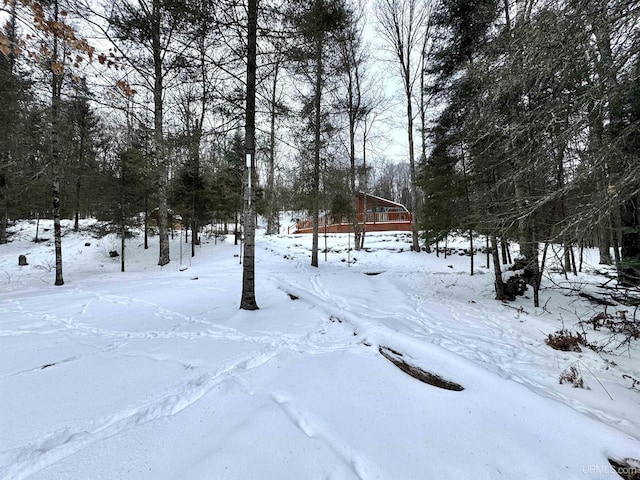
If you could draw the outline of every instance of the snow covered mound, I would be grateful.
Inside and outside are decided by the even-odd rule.
[[[493,276],[478,253],[475,276],[469,276],[469,257],[410,253],[407,233],[368,233],[365,252],[348,250],[353,238],[335,234],[321,239],[320,268],[309,266],[311,235],[257,236],[256,291],[259,311],[239,311],[242,272],[239,244],[205,236],[194,258],[178,231],[172,240],[171,264],[158,268],[157,236],[145,251],[140,235],[127,240],[126,272],[120,273],[120,259],[108,253],[121,250],[119,238],[91,236],[101,225],[86,221],[78,234],[64,223],[63,253],[65,286],[54,287],[51,223],[40,221],[38,237],[51,239],[35,243],[35,222],[20,222],[11,228],[11,242],[0,247],[0,479],[274,479],[553,479],[620,478],[615,469],[633,473],[640,458],[640,351],[636,341],[617,354],[554,350],[545,343],[548,335],[592,317],[596,307],[558,287],[542,290],[544,308],[535,309],[526,297],[507,305],[493,300]],[[581,378],[583,389],[559,380],[572,367]],[[435,377],[460,388],[443,388],[423,381]],[[575,283],[591,281],[594,273],[580,274]],[[18,266],[18,255],[26,255],[28,266]]]

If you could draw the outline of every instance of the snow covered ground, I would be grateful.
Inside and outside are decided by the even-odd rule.
[[[637,343],[615,355],[554,351],[543,342],[548,334],[592,316],[598,309],[562,285],[594,282],[593,272],[578,275],[542,292],[542,308],[535,309],[526,297],[506,305],[493,299],[492,276],[481,255],[476,255],[476,276],[468,276],[468,257],[410,253],[407,233],[369,234],[366,252],[347,252],[347,235],[329,236],[329,252],[318,268],[310,267],[311,236],[257,236],[256,295],[260,311],[239,311],[242,270],[232,238],[205,241],[192,259],[184,248],[183,270],[179,261],[179,237],[172,242],[172,262],[163,268],[157,267],[157,237],[146,252],[139,236],[128,241],[127,273],[120,273],[119,259],[109,257],[109,250],[119,250],[119,240],[111,236],[99,239],[71,232],[66,222],[63,244],[65,286],[54,287],[52,242],[32,243],[36,224],[23,221],[12,228],[12,242],[0,246],[0,479],[337,479],[556,479],[619,478],[607,459],[637,463],[640,458],[640,384],[640,349]],[[461,385],[462,391],[445,390],[408,376],[380,353],[387,355]],[[561,372],[572,366],[582,374],[586,389],[558,383]],[[18,267],[20,254],[26,255],[29,265]]]

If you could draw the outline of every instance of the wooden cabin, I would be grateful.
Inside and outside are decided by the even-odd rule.
[[[404,205],[396,202],[362,192],[358,192],[356,199],[358,221],[361,230],[365,228],[367,232],[375,231],[411,231],[412,215]],[[339,217],[326,214],[319,217],[319,232],[324,233],[346,233],[353,232],[354,228],[352,221],[346,216]],[[289,227],[289,233],[313,233],[313,219],[304,219]]]

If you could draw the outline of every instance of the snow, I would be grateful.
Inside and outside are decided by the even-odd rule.
[[[469,257],[411,253],[408,233],[386,232],[367,234],[367,251],[348,252],[348,235],[329,235],[327,258],[321,252],[319,269],[310,266],[311,235],[257,236],[256,295],[260,311],[239,311],[242,269],[234,240],[207,238],[191,259],[185,246],[180,265],[178,235],[172,242],[172,262],[161,269],[157,264],[157,237],[151,237],[151,249],[143,250],[140,236],[127,241],[127,272],[120,273],[120,258],[109,258],[109,250],[120,250],[116,237],[92,238],[87,232],[89,221],[78,234],[64,221],[63,253],[65,286],[54,287],[52,242],[34,243],[35,222],[17,222],[11,242],[0,247],[0,477],[4,479],[425,479],[552,479],[619,478],[607,460],[640,460],[640,392],[628,379],[640,379],[640,349],[637,343],[616,355],[555,351],[543,343],[547,335],[595,312],[581,297],[565,295],[567,282],[593,283],[595,266],[574,280],[556,276],[556,287],[542,290],[543,308],[534,308],[526,297],[506,305],[493,299],[492,273],[482,266],[485,257],[476,255],[476,276],[468,275]],[[379,353],[380,346],[394,349],[405,362],[464,386],[459,392],[432,387],[404,373]],[[581,371],[588,390],[558,383],[561,372],[572,364]],[[30,265],[18,267],[19,254],[26,255]]]

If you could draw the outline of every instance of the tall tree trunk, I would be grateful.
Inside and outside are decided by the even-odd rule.
[[[277,89],[280,67],[280,60],[278,57],[275,62],[274,67],[271,89],[270,116],[269,153],[268,161],[267,184],[267,194],[268,198],[267,213],[267,225],[266,234],[271,235],[279,233],[279,229],[278,214],[276,206],[275,181],[275,164],[276,142],[276,127],[277,105]]]
[[[149,228],[149,219],[148,194],[149,193],[145,192],[144,197],[144,217],[143,221],[144,225],[143,224],[144,232],[144,248],[145,250],[149,248],[148,238]]]
[[[8,165],[9,155],[7,152],[7,158],[0,160],[0,244],[6,244],[8,240],[8,232],[7,234],[8,222],[7,191],[9,182],[7,172],[3,171],[4,166]],[[8,75],[13,80],[16,58],[17,32],[17,17],[16,2],[12,2],[11,5],[10,19],[7,23],[8,37],[10,44],[10,49],[8,57]]]
[[[5,173],[0,170],[0,209],[1,207],[0,216],[0,244],[6,244],[8,240],[7,230],[8,222],[8,215],[7,208],[5,202],[5,191],[7,187],[7,178]]]
[[[78,232],[79,230],[80,203],[81,182],[81,178],[79,174],[76,177],[75,192],[74,227],[74,232]]]
[[[470,244],[470,275],[473,276],[474,274],[474,249],[473,234],[473,230],[469,228]]]
[[[496,300],[506,300],[508,299],[506,294],[505,285],[502,277],[500,260],[498,248],[498,244],[496,236],[492,234],[490,237],[492,256],[493,260],[494,272],[494,284],[496,295]]]
[[[538,249],[536,243],[536,256],[535,261],[533,265],[533,280],[534,302],[534,307],[540,307],[540,302],[539,295],[544,268],[546,260],[547,250],[548,252],[549,243],[545,243],[543,250],[542,260],[539,264],[538,257]]]
[[[195,246],[197,242],[197,226],[198,222],[196,208],[197,210],[198,193],[201,193],[200,172],[200,146],[202,139],[203,132],[202,127],[206,108],[204,98],[200,118],[196,119],[191,144],[192,177],[194,181],[192,185],[190,213],[189,223],[185,224],[191,227],[191,256],[195,257]]]
[[[52,208],[54,227],[54,239],[55,261],[55,285],[59,286],[64,284],[63,273],[61,231],[60,191],[59,171],[58,167],[54,167],[52,187],[52,198],[53,210]]]
[[[349,188],[351,195],[351,200],[354,207],[352,222],[354,233],[354,242],[355,250],[360,250],[361,244],[361,234],[359,226],[359,222],[358,197],[356,187],[355,137],[356,133],[356,128],[357,112],[359,109],[359,105],[355,105],[353,90],[354,87],[350,72],[349,77],[348,95],[349,139],[350,173],[349,177],[350,183]]]
[[[196,219],[194,218],[191,222],[191,256],[194,257],[195,255],[195,247],[199,242],[199,227]]]
[[[322,33],[316,38],[315,53],[315,60],[316,64],[314,92],[314,149],[313,182],[312,214],[313,222],[312,245],[311,266],[318,267],[319,233],[320,188],[321,146],[321,109],[323,66],[323,49],[324,39]]]
[[[74,232],[79,232],[80,203],[81,189],[81,170],[84,162],[83,161],[85,153],[86,133],[85,129],[83,124],[80,130],[80,143],[78,155],[78,172],[76,172],[75,193]]]
[[[126,235],[127,231],[126,226],[126,185],[128,173],[126,162],[126,156],[120,158],[120,226],[121,248],[121,272],[125,272],[126,262],[125,263],[126,249]],[[127,120],[127,145],[130,146],[130,137],[131,133],[130,128],[130,122]]]
[[[486,236],[486,268],[489,269],[490,267],[490,241],[489,236]]]
[[[619,280],[621,284],[628,286],[635,286],[640,285],[640,237],[638,233],[639,222],[638,207],[638,196],[634,195],[621,206],[620,213],[622,233],[621,254],[622,261],[619,271]]]
[[[417,178],[415,158],[415,153],[413,129],[414,129],[413,120],[413,112],[411,88],[408,77],[405,81],[405,89],[407,105],[406,104],[407,120],[407,134],[409,151],[409,155],[411,190],[412,227],[412,249],[415,253],[420,251],[419,240],[418,215],[418,195]]]
[[[125,260],[126,252],[126,227],[124,215],[121,220],[121,227],[120,225],[121,233],[121,272],[125,272],[125,268],[126,264]]]
[[[607,137],[603,144],[615,144],[617,135],[622,131],[623,117],[623,106],[621,102],[619,93],[618,70],[614,61],[612,46],[612,41],[614,37],[611,17],[618,14],[609,11],[610,5],[606,0],[594,0],[593,19],[593,28],[595,40],[599,55],[596,60],[596,69],[601,80],[602,100],[607,105],[609,122],[607,127],[604,131]],[[640,239],[638,235],[637,195],[625,200],[618,210],[622,236],[621,241],[621,252],[617,251],[617,237],[614,243],[614,255],[621,255],[621,262],[617,261],[619,280],[624,285],[638,285],[640,281],[640,269],[638,265],[640,258]],[[616,211],[614,218],[618,215]],[[603,161],[603,165],[608,164]]]
[[[612,265],[611,248],[611,237],[612,237],[608,219],[605,218],[600,224],[597,229],[598,237],[599,259],[599,264],[608,265]]]
[[[385,0],[376,3],[376,15],[379,21],[381,34],[388,42],[394,53],[400,69],[406,105],[407,136],[409,153],[410,183],[412,223],[412,251],[420,252],[418,219],[419,215],[419,201],[415,158],[413,105],[414,99],[414,84],[419,81],[417,69],[413,66],[417,55],[422,55],[426,44],[423,36],[427,34],[430,20],[430,10],[429,3],[418,0]],[[416,66],[420,67],[422,59],[418,57]]]
[[[520,255],[522,258],[524,268],[530,274],[533,269],[533,265],[534,259],[537,263],[537,246],[532,235],[531,220],[529,213],[526,211],[527,207],[527,203],[525,197],[526,186],[522,184],[523,180],[520,178],[516,178],[515,182],[515,193],[516,201],[520,213],[520,217],[518,221],[518,237],[520,249]]]
[[[64,284],[63,274],[61,230],[60,186],[59,130],[60,104],[63,79],[62,69],[59,65],[60,60],[59,43],[58,37],[54,37],[53,51],[51,72],[52,74],[52,98],[51,121],[51,146],[52,168],[52,210],[54,226],[55,274],[55,285],[60,286]],[[59,12],[59,5],[57,0],[54,1],[54,20],[58,22]]]
[[[363,195],[364,193],[362,208],[363,216],[363,220],[360,237],[360,249],[364,248],[365,237],[366,233],[367,211],[367,197],[368,185],[366,156],[367,148],[367,139],[368,133],[367,124],[367,120],[366,115],[364,119],[363,144],[362,152],[363,158]]]
[[[243,259],[243,281],[240,308],[246,310],[258,310],[258,306],[255,297],[255,244],[256,214],[254,198],[255,144],[255,117],[257,37],[257,0],[248,0],[247,9],[248,14],[247,59],[247,79],[245,145],[247,161],[247,187],[245,195],[244,223],[245,227],[245,243]]]
[[[619,269],[621,263],[620,248],[620,244],[621,240],[620,236],[621,230],[620,209],[618,209],[612,213],[610,217],[611,227],[612,225],[611,233],[612,245],[614,254],[615,266]]]
[[[154,70],[154,86],[153,90],[154,110],[154,142],[156,166],[158,173],[158,186],[159,198],[158,219],[159,241],[159,256],[158,265],[163,266],[170,263],[168,198],[166,157],[164,146],[163,123],[163,61],[161,41],[161,0],[153,0],[152,11],[152,43]]]
[[[7,236],[7,228],[8,222],[7,217],[5,212],[0,219],[0,244],[6,244],[8,239]],[[0,183],[2,180],[2,178],[0,178]]]
[[[360,235],[361,237],[359,218],[359,200],[356,188],[356,179],[357,175],[356,166],[356,129],[359,116],[361,103],[359,63],[355,50],[357,49],[355,37],[356,33],[352,32],[353,36],[344,39],[341,46],[343,67],[345,71],[346,79],[347,83],[346,88],[346,110],[348,121],[349,146],[348,150],[349,158],[349,191],[351,196],[352,214],[350,220],[353,227],[354,237],[354,246],[355,250],[360,250],[361,246]]]
[[[599,161],[599,157],[603,154],[602,150],[604,131],[602,107],[596,106],[595,102],[590,102],[588,118],[589,126],[588,149],[591,162],[596,172],[596,188],[600,191],[606,191],[608,184],[608,175],[604,162]],[[611,250],[611,239],[610,220],[606,214],[596,227],[597,245],[599,249],[599,264],[612,265]]]
[[[572,259],[573,251],[571,243],[565,239],[564,244],[564,268],[563,268],[565,275],[573,270],[573,266]]]
[[[503,239],[505,238],[501,238],[500,245],[501,245],[502,261],[503,264],[507,264],[508,263],[507,256],[507,242]]]

